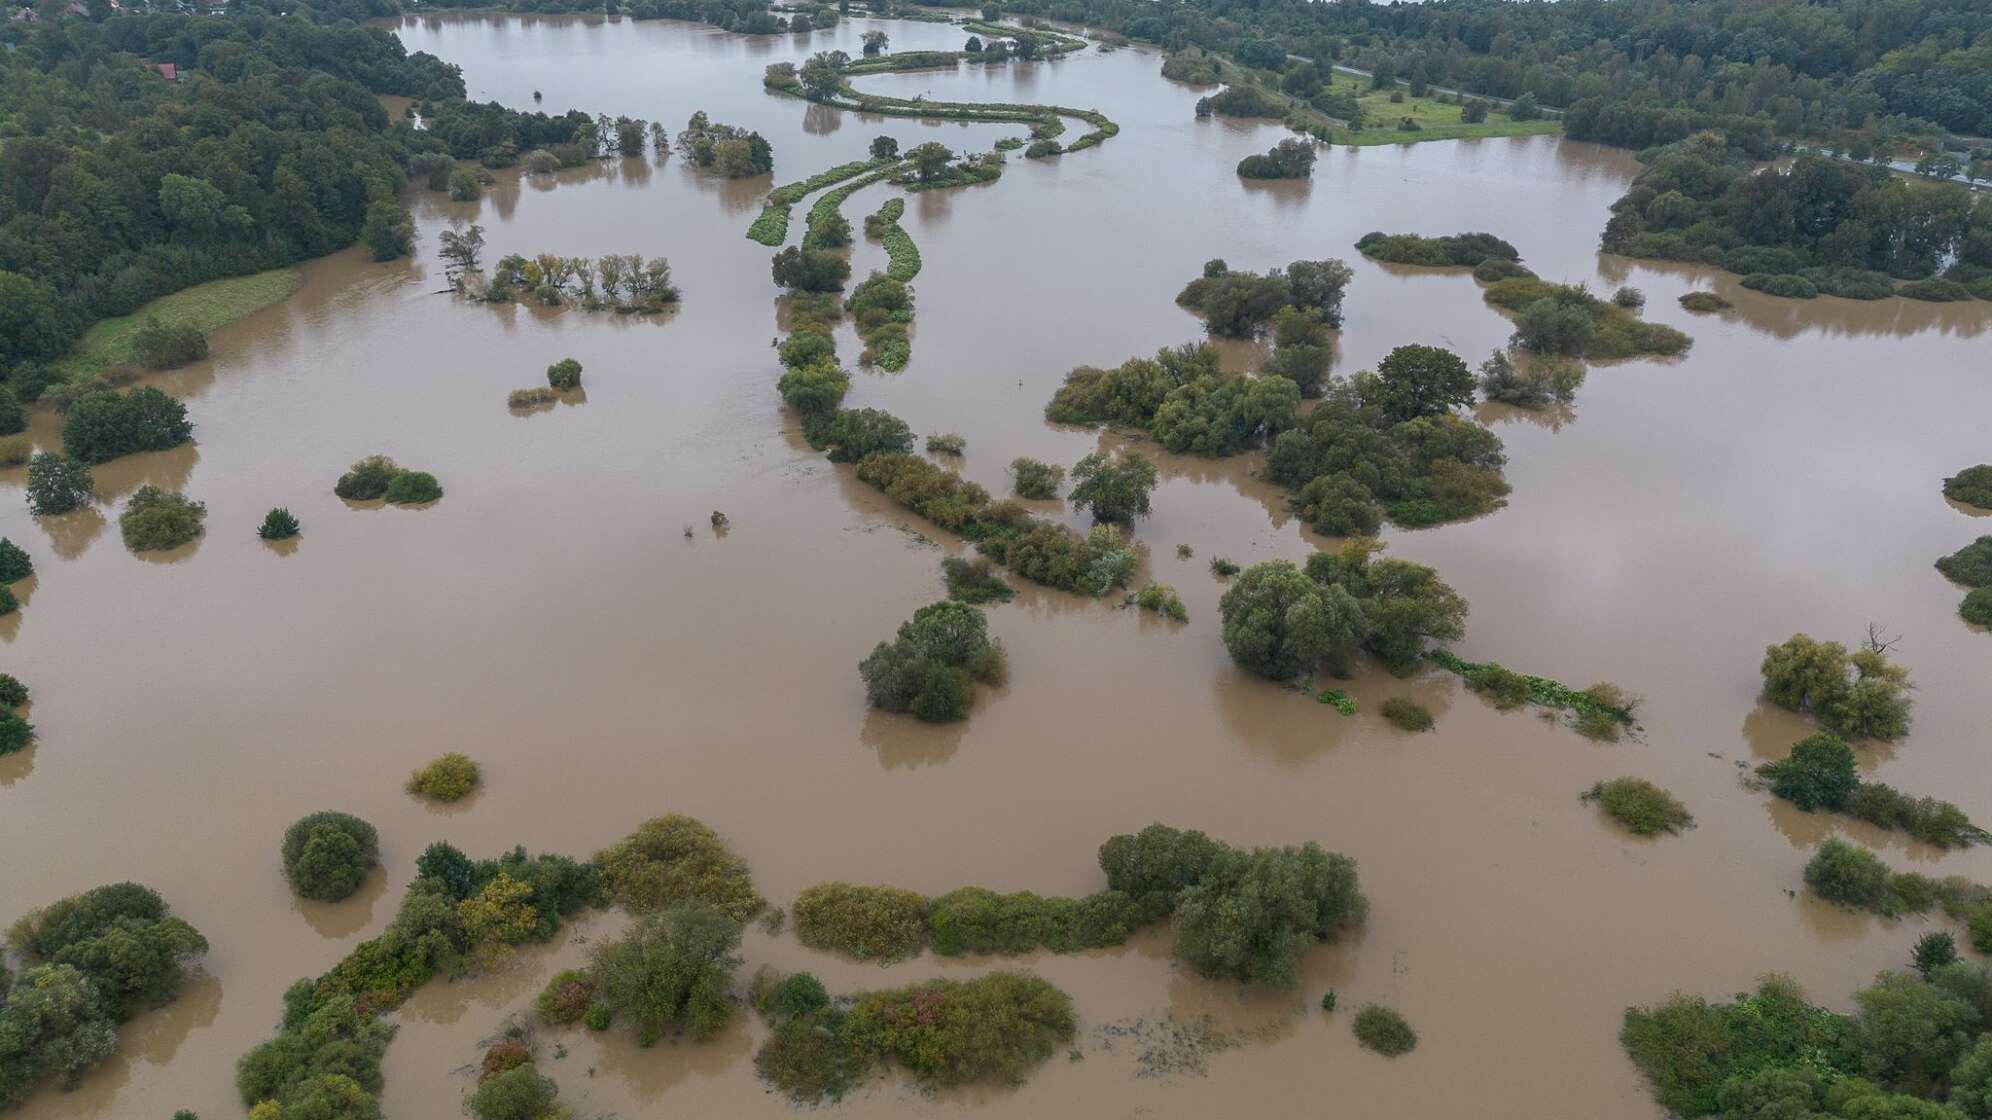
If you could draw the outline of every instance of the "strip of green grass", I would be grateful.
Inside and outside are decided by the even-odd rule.
[[[290,297],[302,286],[302,273],[294,268],[285,268],[205,283],[156,299],[129,315],[99,321],[88,330],[69,356],[57,363],[56,369],[66,381],[83,382],[113,368],[138,365],[132,339],[151,317],[166,324],[193,326],[205,335]]]

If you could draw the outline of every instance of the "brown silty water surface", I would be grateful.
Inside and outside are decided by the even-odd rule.
[[[6,667],[34,687],[39,746],[0,762],[6,915],[109,880],[149,882],[214,943],[182,999],[125,1027],[120,1054],[69,1093],[40,1093],[23,1117],[235,1116],[234,1059],[273,1030],[285,985],[323,970],[390,919],[421,847],[439,838],[486,856],[516,844],[585,856],[653,814],[688,812],[720,830],[777,905],[819,879],[1078,893],[1100,888],[1096,845],[1157,819],[1247,845],[1316,841],[1357,858],[1373,915],[1360,936],[1311,952],[1297,991],[1246,993],[1175,969],[1162,932],[1115,951],[1008,961],[918,959],[881,972],[750,931],[748,963],[812,969],[842,992],[1007,965],[1035,970],[1071,992],[1083,1022],[1077,1060],[1057,1057],[1021,1088],[926,1096],[886,1077],[840,1106],[858,1116],[1656,1116],[1615,1038],[1623,1008],[1682,989],[1722,996],[1782,968],[1831,1005],[1906,953],[1921,923],[1886,924],[1791,895],[1811,844],[1844,827],[1899,866],[1992,878],[1986,852],[1941,853],[1769,803],[1737,778],[1811,729],[1756,699],[1761,649],[1800,630],[1852,642],[1869,620],[1887,624],[1918,687],[1914,734],[1863,759],[1887,781],[1991,817],[1992,636],[1967,628],[1933,560],[1992,527],[1941,499],[1940,478],[1989,456],[1988,305],[1773,301],[1718,275],[1599,256],[1596,235],[1636,166],[1627,153],[1544,137],[1323,152],[1311,183],[1241,184],[1232,166],[1280,137],[1278,127],[1193,119],[1197,91],[1161,80],[1157,55],[1132,49],[1041,64],[861,79],[881,93],[1100,107],[1124,129],[1103,147],[1045,163],[1015,159],[995,185],[909,196],[905,225],[923,251],[913,362],[900,374],[859,373],[850,400],[968,440],[962,473],[1000,493],[1016,455],[1067,463],[1118,438],[1046,425],[1041,408],[1066,371],[1193,339],[1201,329],[1171,298],[1210,256],[1250,270],[1336,255],[1355,267],[1336,369],[1346,374],[1405,342],[1442,343],[1478,362],[1511,329],[1464,273],[1380,268],[1350,248],[1365,231],[1497,232],[1547,278],[1643,288],[1650,316],[1695,336],[1685,358],[1594,367],[1573,408],[1550,417],[1487,409],[1510,452],[1508,508],[1470,523],[1388,535],[1391,553],[1433,565],[1473,603],[1461,653],[1581,684],[1610,679],[1647,697],[1639,740],[1600,746],[1527,712],[1498,714],[1444,673],[1358,675],[1355,718],[1233,669],[1219,639],[1214,554],[1245,564],[1334,546],[1297,522],[1249,456],[1218,462],[1166,457],[1153,515],[1136,530],[1147,572],[1183,593],[1187,626],[1034,587],[989,614],[1013,672],[964,725],[937,729],[867,712],[854,664],[940,588],[938,559],[962,548],[805,447],[775,394],[777,314],[766,249],[741,236],[768,187],[861,155],[874,134],[980,150],[1018,128],[869,119],[765,94],[761,66],[834,46],[856,53],[861,20],[806,37],[745,38],[680,24],[474,17],[403,23],[406,43],[463,65],[473,97],[662,119],[674,132],[694,110],[762,131],[777,152],[774,178],[723,183],[673,158],[621,160],[537,184],[505,175],[480,204],[418,194],[416,259],[377,265],[352,252],[309,264],[300,294],[215,336],[212,359],[159,380],[189,403],[198,443],[101,467],[99,490],[117,500],[145,481],[181,487],[211,507],[205,539],[157,561],[128,554],[103,510],[35,521],[8,488],[0,529],[34,553],[40,572],[1,629]],[[583,1115],[786,1116],[749,1062],[763,1028],[744,1016],[716,1043],[636,1049],[625,1035],[543,1034],[543,1067]],[[425,987],[398,1015],[383,1104],[393,1118],[456,1116],[478,1041],[618,919],[603,915],[491,976]],[[685,293],[681,310],[655,319],[467,304],[443,293],[437,232],[465,220],[487,228],[489,260],[508,252],[666,254]],[[386,868],[336,907],[294,900],[275,859],[283,826],[321,807],[353,811],[380,827]],[[1700,827],[1650,843],[1619,833],[1576,795],[1616,774],[1648,776],[1686,800]],[[350,461],[378,451],[439,475],[448,496],[426,510],[348,508],[329,488]],[[1194,1070],[1142,1077],[1132,1024],[1209,1016],[1240,1043]],[[444,811],[402,793],[406,772],[447,749],[484,763],[486,789]],[[1346,1018],[1370,999],[1401,1008],[1422,1042],[1394,1062],[1357,1049]],[[503,400],[563,355],[585,363],[585,401],[519,417]],[[1407,736],[1373,714],[1397,694],[1431,706],[1438,730]],[[277,504],[304,521],[294,548],[265,546],[253,528]],[[894,49],[957,46],[959,29],[893,22]],[[1690,317],[1675,297],[1703,285],[1736,302],[1732,313]],[[845,204],[854,222],[889,196],[880,185]],[[856,273],[883,266],[882,249],[859,239]]]

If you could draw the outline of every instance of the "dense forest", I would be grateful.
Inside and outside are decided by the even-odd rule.
[[[409,55],[391,32],[352,23],[371,9],[350,5],[322,15],[302,6],[281,18],[256,14],[220,19],[154,13],[14,23],[0,36],[0,284],[0,369],[24,396],[34,398],[50,376],[46,365],[66,352],[91,321],[129,313],[149,300],[205,280],[260,271],[331,252],[363,239],[384,259],[407,251],[411,228],[396,195],[417,163],[478,156],[493,146],[530,147],[593,137],[597,126],[580,112],[557,118],[465,103],[458,70],[425,53]],[[431,128],[420,132],[382,108],[380,93],[422,99]],[[161,62],[177,67],[177,82],[158,72]]]
[[[1250,66],[1280,70],[1290,54],[1331,60],[1409,80],[1567,108],[1570,135],[1636,147],[1679,139],[1700,128],[1754,121],[1765,133],[1823,136],[1865,127],[1913,134],[1923,121],[1966,136],[1992,132],[1992,7],[1981,0],[1708,0],[1651,4],[1617,0],[1563,0],[1557,3],[1465,0],[1383,5],[1354,1],[1204,0],[1159,5],[1148,0],[1007,0],[1003,9],[1079,21],[1173,48],[1193,45],[1227,54]]]

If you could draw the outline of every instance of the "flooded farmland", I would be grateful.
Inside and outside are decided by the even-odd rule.
[[[1988,456],[1990,304],[1779,300],[1739,288],[1730,274],[1600,255],[1597,235],[1638,166],[1629,153],[1545,136],[1322,151],[1311,182],[1243,184],[1232,168],[1282,135],[1279,126],[1194,118],[1198,90],[1161,79],[1157,54],[1131,48],[1040,63],[858,78],[871,93],[1099,108],[1122,128],[1102,146],[1048,161],[1012,159],[998,182],[908,195],[904,225],[922,251],[912,360],[901,373],[857,372],[849,400],[967,440],[961,473],[999,494],[1018,455],[1066,464],[1127,437],[1046,424],[1042,408],[1065,374],[1201,337],[1173,297],[1210,257],[1253,271],[1333,255],[1354,268],[1334,370],[1346,375],[1413,341],[1481,360],[1513,330],[1466,272],[1377,265],[1352,249],[1366,231],[1495,232],[1546,279],[1644,290],[1648,317],[1694,337],[1682,358],[1597,364],[1567,413],[1480,412],[1507,444],[1508,506],[1471,522],[1385,534],[1390,554],[1434,566],[1473,606],[1457,653],[1576,683],[1609,679],[1646,697],[1637,738],[1600,745],[1525,710],[1501,713],[1435,668],[1404,681],[1367,667],[1348,686],[1356,717],[1243,673],[1225,655],[1209,558],[1301,560],[1323,546],[1248,455],[1215,461],[1155,454],[1164,478],[1135,534],[1146,574],[1181,591],[1187,625],[1029,584],[988,615],[1012,670],[967,723],[937,727],[867,710],[856,662],[916,608],[943,595],[938,561],[965,548],[809,449],[775,391],[780,307],[765,248],[742,236],[769,187],[863,155],[875,135],[981,151],[1021,128],[850,114],[764,92],[762,66],[858,45],[864,19],[805,36],[746,37],[681,23],[465,16],[402,22],[403,42],[462,66],[471,98],[683,123],[696,109],[769,138],[775,174],[728,182],[673,156],[613,160],[530,181],[505,170],[480,202],[416,193],[416,257],[378,265],[357,249],[306,264],[299,294],[216,334],[209,359],[156,379],[190,406],[195,444],[98,468],[106,500],[154,482],[208,503],[205,537],[153,560],[121,547],[112,508],[32,520],[17,496],[0,503],[0,531],[34,553],[38,573],[0,629],[7,669],[33,684],[37,746],[0,760],[9,914],[106,881],[145,881],[211,940],[203,972],[174,1004],[125,1026],[120,1052],[71,1091],[38,1093],[23,1117],[239,1116],[234,1060],[273,1031],[284,991],[386,926],[423,846],[442,838],[479,857],[518,846],[585,856],[664,812],[697,816],[727,839],[777,906],[819,880],[1080,894],[1099,889],[1098,844],[1157,820],[1247,846],[1316,842],[1357,859],[1371,915],[1358,935],[1310,951],[1298,990],[1251,992],[1177,968],[1161,931],[1119,949],[1003,960],[921,957],[880,971],[750,928],[746,965],[811,969],[835,992],[1022,966],[1073,994],[1080,1040],[1020,1087],[928,1095],[888,1076],[832,1107],[862,1116],[1660,1116],[1616,1039],[1623,1008],[1683,989],[1722,997],[1779,968],[1829,1007],[1905,956],[1924,919],[1887,923],[1794,893],[1811,846],[1840,828],[1904,869],[1992,878],[1992,854],[1934,849],[1743,789],[1738,768],[1781,756],[1813,723],[1758,700],[1762,648],[1800,631],[1851,643],[1880,622],[1917,687],[1913,733],[1860,757],[1884,781],[1992,817],[1992,637],[1956,617],[1958,590],[1930,566],[1992,526],[1942,499],[1940,479]],[[718,1040],[638,1049],[626,1034],[557,1033],[566,1057],[540,1063],[579,1115],[781,1117],[794,1109],[753,1074],[761,1025],[742,1014]],[[618,919],[605,913],[488,976],[426,986],[397,1013],[382,1102],[389,1117],[456,1116],[484,1040]],[[445,292],[438,233],[481,223],[488,254],[666,255],[683,303],[656,318],[467,302]],[[295,899],[275,855],[285,825],[331,807],[378,825],[385,867],[337,905]],[[1651,778],[1685,800],[1699,825],[1680,838],[1630,839],[1577,795],[1621,773]],[[438,475],[448,495],[431,509],[351,508],[330,491],[347,464],[377,451]],[[1345,1007],[1386,1001],[1418,1027],[1420,1049],[1396,1062],[1365,1052],[1317,1002],[1332,987]],[[481,760],[485,787],[443,810],[401,791],[408,770],[447,750]],[[586,365],[585,397],[521,416],[504,399],[567,355]],[[1206,1018],[1234,1044],[1188,1061],[1156,1060],[1168,1027]],[[957,48],[959,27],[892,21],[894,50]],[[1406,735],[1373,714],[1398,694],[1428,705],[1437,730]],[[253,530],[273,505],[304,522],[295,547],[265,545]],[[1702,287],[1736,308],[1695,317],[1675,301]],[[882,247],[859,237],[853,275],[885,266]],[[867,214],[889,195],[883,183],[853,195],[846,215]]]

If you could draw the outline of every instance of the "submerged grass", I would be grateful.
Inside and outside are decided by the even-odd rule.
[[[154,317],[166,326],[190,326],[205,335],[291,297],[302,285],[302,273],[296,268],[282,268],[246,276],[207,282],[155,299],[128,315],[99,321],[86,332],[71,354],[57,363],[55,368],[65,381],[82,382],[115,367],[139,365],[134,342],[139,331]]]
[[[1470,663],[1447,650],[1437,649],[1426,652],[1427,660],[1463,677],[1472,689],[1487,694],[1497,707],[1508,708],[1524,703],[1572,712],[1579,730],[1596,738],[1614,738],[1619,727],[1634,728],[1638,699],[1609,684],[1598,684],[1579,691],[1552,679],[1517,673],[1494,662]]]

